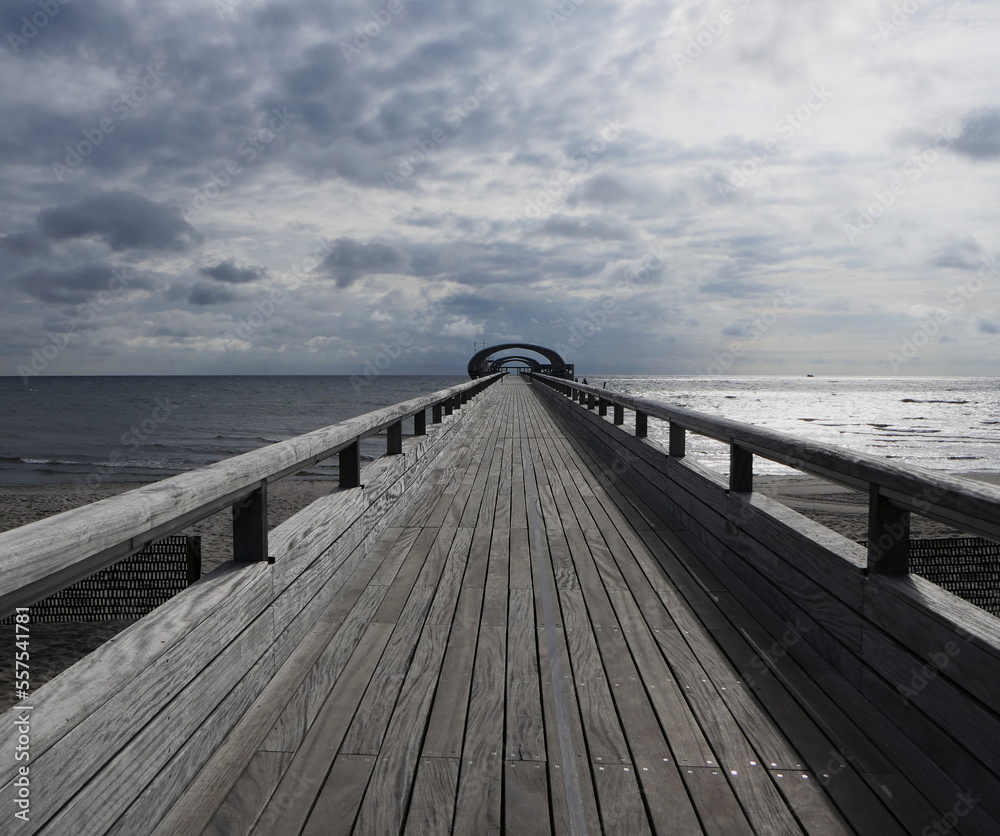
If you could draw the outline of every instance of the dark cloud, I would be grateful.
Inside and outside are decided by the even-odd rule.
[[[586,202],[607,205],[611,205],[635,202],[640,196],[620,178],[609,174],[599,174],[589,179],[577,192],[575,198]]]
[[[102,239],[114,251],[133,249],[153,251],[183,250],[196,238],[195,229],[184,220],[176,207],[156,203],[131,192],[117,191],[98,194],[75,203],[62,205],[42,210],[38,217],[39,228],[51,239],[60,240],[93,236]]]
[[[1000,156],[1000,108],[988,108],[967,115],[963,121],[963,131],[961,135],[954,143],[955,150],[969,157],[977,159],[990,159]]]
[[[382,273],[405,273],[410,271],[410,257],[403,251],[395,247],[379,243],[364,244],[349,238],[344,237],[336,240],[330,253],[320,266],[320,270],[335,278],[338,287],[346,287],[366,275]]]
[[[965,269],[977,268],[980,264],[982,259],[982,248],[974,239],[953,240],[944,246],[932,260],[932,264],[941,267],[955,267]]]
[[[30,271],[18,277],[16,283],[24,293],[43,302],[62,303],[81,303],[99,291],[111,291],[114,286],[115,273],[112,267],[99,264],[87,264],[67,269],[55,269],[41,268]]]
[[[235,301],[242,298],[229,287],[204,282],[200,282],[192,288],[188,297],[188,303],[197,306],[206,306],[223,304]]]
[[[0,248],[18,256],[29,256],[42,255],[48,252],[49,248],[48,242],[40,235],[34,232],[9,233],[0,239]]]
[[[982,333],[989,334],[1000,334],[1000,324],[992,319],[983,318],[978,321],[977,326],[978,330]]]
[[[542,233],[569,238],[596,240],[628,240],[632,237],[629,229],[621,225],[609,223],[599,219],[589,218],[576,218],[558,214],[549,217],[541,228]]]
[[[261,266],[252,265],[244,267],[238,267],[233,260],[227,260],[213,266],[200,268],[199,273],[208,278],[231,284],[240,284],[256,281],[267,276],[267,269]]]

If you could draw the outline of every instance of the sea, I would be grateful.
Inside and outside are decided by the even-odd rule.
[[[0,484],[149,482],[199,467],[467,380],[465,376],[383,376],[367,379],[345,376],[37,376],[25,382],[19,377],[0,377]],[[589,378],[590,384],[785,432],[904,463],[949,472],[1000,471],[1000,378],[730,377],[601,375]],[[728,451],[722,444],[690,434],[687,454],[724,473],[728,466]],[[299,478],[332,479],[337,474],[335,457],[302,473]],[[384,451],[384,439],[373,437],[362,443],[362,456],[372,460]],[[650,421],[650,436],[665,440],[667,429],[660,421]],[[756,472],[788,472],[781,466],[758,461]]]

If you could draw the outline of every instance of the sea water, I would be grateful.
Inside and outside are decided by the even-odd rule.
[[[366,380],[347,376],[117,377],[34,377],[23,383],[19,377],[0,377],[0,482],[7,484],[154,480],[199,467],[408,399],[462,383],[465,376],[384,376]],[[591,384],[769,428],[922,467],[959,472],[1000,470],[1000,378],[864,378],[633,376],[590,376]],[[723,445],[690,435],[688,453],[724,473],[729,455]],[[334,478],[335,457],[304,472],[307,478]],[[369,460],[385,451],[384,439],[372,438],[363,443],[362,452]],[[650,421],[650,436],[666,440],[666,424]],[[760,462],[754,469],[761,473],[780,466]]]
[[[680,376],[672,377],[622,376],[589,378],[589,383],[632,395],[644,397],[842,447],[894,461],[935,470],[957,472],[1000,471],[1000,378],[737,377],[729,378]],[[724,473],[728,468],[728,449],[725,445],[688,433],[687,450],[701,462]],[[648,435],[664,443],[668,437],[666,423],[651,420]],[[788,472],[780,466],[757,460],[754,471],[765,473]]]

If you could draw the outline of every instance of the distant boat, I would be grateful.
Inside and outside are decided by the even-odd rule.
[[[809,378],[811,378],[815,376],[812,374],[809,374],[805,375]]]

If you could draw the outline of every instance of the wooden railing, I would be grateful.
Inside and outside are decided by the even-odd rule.
[[[267,484],[293,475],[333,455],[339,454],[339,485],[346,489],[360,486],[361,463],[360,440],[386,431],[388,456],[402,453],[403,422],[412,417],[414,436],[427,434],[427,409],[434,424],[504,375],[496,374],[416,398],[155,483],[0,534],[0,619],[142,549],[147,544],[179,531],[226,507],[233,507],[233,538],[234,560],[248,562],[268,560]]]
[[[733,493],[750,493],[753,489],[753,462],[755,455],[869,495],[868,571],[886,574],[906,574],[908,567],[911,512],[992,540],[1000,540],[1000,490],[988,485],[912,466],[897,464],[837,446],[803,439],[792,435],[663,403],[652,399],[634,397],[536,373],[531,377],[603,416],[611,409],[613,424],[624,425],[626,408],[634,413],[634,433],[641,438],[648,435],[648,417],[669,422],[668,456],[683,458],[686,451],[686,433],[692,432],[730,445],[729,491]]]

